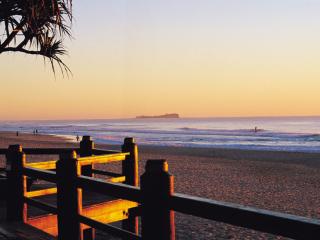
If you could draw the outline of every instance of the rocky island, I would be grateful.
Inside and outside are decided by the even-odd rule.
[[[170,114],[157,115],[153,116],[147,116],[141,115],[143,116],[138,116],[135,118],[180,118],[179,115],[180,114],[172,113]]]

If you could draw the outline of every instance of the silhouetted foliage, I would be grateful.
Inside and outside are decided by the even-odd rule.
[[[70,26],[72,19],[72,0],[0,0],[0,54],[6,52],[19,52],[36,55],[40,55],[49,60],[53,70],[55,73],[54,61],[58,64],[62,72],[70,73],[70,70],[66,64],[61,60],[60,56],[66,54],[66,51],[62,43],[65,36],[71,37]]]

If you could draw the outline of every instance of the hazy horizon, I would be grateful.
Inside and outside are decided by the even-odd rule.
[[[96,143],[103,144],[122,144],[125,137],[134,137],[136,141],[140,146],[145,145],[195,147],[201,147],[210,148],[214,147],[240,149],[257,150],[305,152],[320,152],[320,117],[261,117],[257,118],[201,118],[161,119],[157,118],[153,119],[116,119],[74,120],[18,121],[0,122],[0,131],[10,131],[13,136],[15,131],[30,134],[36,130],[42,135],[53,135],[63,137],[71,141],[75,141],[77,136],[84,136],[89,135]]]
[[[320,95],[318,91],[320,87],[320,2],[315,0],[271,0],[266,2],[250,0],[215,0],[139,1],[119,0],[102,1],[94,0],[74,3],[73,41],[66,39],[65,44],[69,52],[66,62],[73,72],[73,77],[65,78],[59,73],[54,77],[49,64],[44,68],[42,58],[18,54],[0,54],[1,75],[0,120],[65,119],[108,119],[133,118],[138,115],[154,115],[175,112],[184,117],[220,117],[311,116],[320,115]]]
[[[277,118],[281,119],[281,118],[285,119],[296,118],[320,118],[320,115],[302,115],[298,116],[292,115],[284,115],[282,116],[205,116],[193,117],[181,116],[176,120],[183,119],[268,119]],[[108,118],[68,118],[64,119],[60,118],[54,119],[21,119],[17,120],[11,119],[4,120],[0,119],[0,122],[14,122],[31,121],[29,122],[36,121],[88,121],[119,120],[128,120],[135,119],[139,120],[140,119],[135,117],[137,116],[134,116],[130,117],[126,117],[120,118],[122,117]],[[176,119],[166,118],[142,118],[142,120],[148,120],[152,121],[152,119],[160,120],[163,119],[167,119],[174,120]]]

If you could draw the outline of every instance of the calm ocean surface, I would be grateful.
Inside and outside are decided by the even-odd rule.
[[[215,147],[245,149],[268,150],[278,150],[306,152],[320,152],[320,117],[280,117],[278,118],[209,118],[153,119],[130,119],[108,120],[54,121],[35,121],[13,122],[0,122],[0,131],[19,131],[32,133],[33,129],[37,128],[40,133],[59,135],[70,137],[74,140],[76,135],[91,135],[97,143],[121,144],[124,137],[130,136],[135,137],[138,144],[173,146],[204,147]],[[253,131],[256,126],[259,131]]]

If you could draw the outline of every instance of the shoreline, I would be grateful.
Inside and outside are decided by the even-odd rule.
[[[139,147],[147,150],[150,149],[177,149],[175,150],[184,149],[189,149],[191,155],[194,150],[200,150],[209,152],[209,157],[216,156],[211,152],[215,151],[220,152],[225,152],[225,153],[237,151],[243,153],[246,157],[249,153],[260,154],[264,154],[268,153],[273,154],[304,155],[310,156],[307,158],[313,158],[318,157],[320,161],[320,152],[316,152],[306,151],[307,152],[299,151],[278,150],[260,149],[246,149],[242,148],[224,147],[213,147],[183,146],[175,146],[163,145],[141,144],[137,143]],[[64,142],[76,144],[77,142],[74,135],[51,134],[41,133],[35,135],[31,133],[19,132],[20,135],[31,136],[43,136],[54,137],[65,140]],[[98,141],[94,143],[96,146],[105,147],[110,147],[111,149],[115,149],[123,143],[116,144],[102,143]],[[14,135],[17,133],[13,131],[0,131],[0,137],[2,134],[9,135]],[[81,141],[82,136],[79,135]]]
[[[318,152],[314,151],[298,151],[294,150],[290,151],[286,150],[282,150],[260,149],[249,149],[243,148],[225,147],[205,146],[207,147],[195,146],[177,146],[163,145],[143,144],[136,142],[138,146],[144,149],[178,149],[189,149],[191,155],[192,150],[199,150],[211,152],[213,151],[222,152],[232,152],[236,151],[244,153],[253,153],[258,154],[260,153],[265,154],[267,153],[278,154],[299,155],[305,155],[309,156],[308,158],[318,157],[320,161],[320,149]],[[75,141],[76,136],[72,135],[49,134],[42,134],[44,135],[55,136],[63,138],[68,142],[73,143],[77,143],[76,139]],[[116,144],[104,143],[97,140],[95,144],[102,147],[104,146],[114,148],[121,145],[123,143]],[[81,141],[82,136],[79,135]],[[208,156],[212,157],[212,154]],[[248,154],[245,155],[248,156]]]
[[[264,161],[268,160],[269,161],[301,161],[302,157],[306,161],[311,161],[320,162],[320,153],[312,152],[275,151],[271,150],[250,150],[233,148],[207,147],[198,147],[176,146],[169,146],[141,144],[137,143],[139,150],[147,154],[162,154],[169,153],[177,156],[182,155],[187,155],[195,157],[220,158],[223,158],[231,160],[239,160],[243,159],[247,160]],[[18,137],[16,137],[16,132],[8,131],[0,131],[0,143],[1,148],[6,148],[1,143],[4,140],[11,144],[15,144],[14,140],[21,140],[28,145],[31,144],[37,144],[35,145],[44,144],[64,145],[66,144],[71,146],[78,145],[80,141],[78,142],[71,136],[51,134],[44,134],[40,133],[36,135],[29,133],[20,132]],[[96,148],[101,148],[121,151],[121,145],[100,143],[95,142]]]
[[[212,147],[210,148],[196,147],[174,146],[164,146],[146,145],[142,145],[138,144],[139,149],[146,153],[158,153],[168,151],[174,153],[174,155],[185,155],[205,157],[214,158],[224,158],[236,160],[242,159],[253,160],[273,160],[269,158],[276,156],[277,160],[301,160],[301,157],[306,158],[306,160],[311,160],[320,161],[320,153],[300,152],[281,151],[261,150],[249,150],[230,148],[216,148]],[[99,144],[98,142],[97,146],[102,148],[104,147],[117,150],[120,150],[120,145],[108,144]]]
[[[25,133],[19,132],[19,136],[16,136],[16,132],[8,131],[1,131],[0,134],[0,148],[7,148],[12,144],[19,144],[23,146],[21,147],[49,147],[53,146],[57,147],[66,146],[73,146],[74,144],[65,140],[67,139],[61,136],[41,134],[34,135],[33,133]]]

